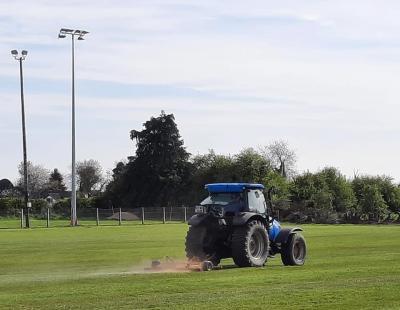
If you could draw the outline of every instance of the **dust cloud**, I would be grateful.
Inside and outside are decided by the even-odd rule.
[[[128,268],[123,271],[110,271],[112,270],[104,271],[98,271],[92,274],[94,276],[120,275],[143,274],[171,273],[186,273],[200,269],[200,265],[196,262],[190,262],[190,265],[188,265],[188,261],[185,259],[174,259],[167,257],[161,260],[149,260],[143,261]]]

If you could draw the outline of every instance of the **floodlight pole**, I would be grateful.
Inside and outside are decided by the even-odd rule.
[[[89,32],[78,30],[66,29],[62,28],[59,34],[59,38],[64,38],[68,35],[71,35],[72,45],[72,171],[71,176],[72,174],[71,187],[71,220],[70,225],[75,227],[78,223],[77,219],[76,198],[76,158],[75,153],[76,155],[75,142],[75,67],[74,63],[75,61],[75,48],[74,46],[75,36],[78,36],[78,40],[83,40],[83,36]]]
[[[24,197],[25,219],[25,227],[30,228],[29,214],[28,199],[29,201],[28,186],[28,182],[27,159],[26,135],[25,117],[24,98],[23,78],[23,74],[22,61],[26,59],[27,51],[22,51],[21,56],[18,56],[18,52],[14,49],[11,53],[14,58],[19,61],[20,81],[20,87],[21,105],[22,125],[23,147],[23,158],[24,180]]]
[[[76,198],[76,174],[75,141],[75,83],[74,60],[74,36],[73,32],[71,36],[72,42],[72,179],[71,212],[71,226],[76,226],[77,224]]]
[[[26,137],[25,114],[24,101],[23,80],[22,57],[19,58],[20,74],[20,81],[21,103],[22,124],[23,140],[23,154],[24,176],[24,205],[26,209],[26,215],[25,220],[26,228],[30,228],[29,214],[28,199],[28,181],[27,160],[27,156]]]

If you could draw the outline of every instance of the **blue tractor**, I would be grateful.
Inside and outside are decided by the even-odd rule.
[[[272,204],[270,192],[268,192],[268,201],[266,201],[263,192],[265,188],[262,184],[236,183],[215,183],[204,185],[209,193],[208,197],[195,207],[195,214],[189,220],[189,228],[186,238],[186,253],[189,263],[205,263],[202,268],[207,270],[219,264],[222,258],[232,258],[238,267],[262,266],[266,264],[267,258],[279,253],[284,265],[303,265],[306,257],[306,243],[304,237],[300,234],[301,228],[281,228],[280,224],[273,216]]]

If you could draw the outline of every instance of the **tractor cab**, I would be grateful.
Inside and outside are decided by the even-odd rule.
[[[264,196],[262,192],[265,187],[261,184],[237,183],[214,183],[205,185],[205,189],[209,191],[209,196],[201,202],[199,206],[196,207],[196,213],[206,213],[210,209],[218,210],[220,215],[233,216],[243,212],[253,212],[262,215],[267,216],[267,205]]]

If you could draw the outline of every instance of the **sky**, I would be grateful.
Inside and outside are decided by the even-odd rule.
[[[161,112],[173,113],[188,151],[194,155],[206,153],[210,148],[221,154],[235,154],[247,147],[260,147],[278,139],[286,140],[297,155],[297,172],[316,171],[326,166],[336,167],[350,178],[357,174],[388,175],[400,182],[400,167],[397,163],[400,152],[400,104],[399,78],[400,74],[400,1],[265,1],[207,0],[81,1],[10,1],[0,0],[0,177],[16,181],[17,167],[22,160],[22,142],[18,63],[10,54],[11,49],[28,50],[28,55],[23,64],[24,74],[28,160],[50,169],[57,168],[67,175],[71,171],[71,41],[57,38],[60,27],[90,31],[85,41],[76,41],[76,156],[78,161],[92,158],[98,160],[105,171],[113,168],[116,162],[134,154],[135,144],[129,138],[130,129],[140,130],[145,121]]]

